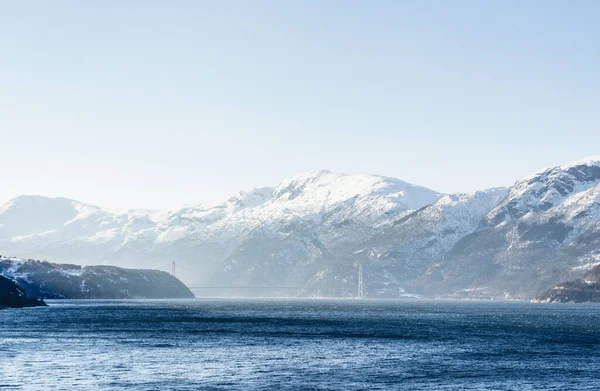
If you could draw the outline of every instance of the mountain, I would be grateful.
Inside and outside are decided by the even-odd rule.
[[[560,283],[549,290],[539,295],[534,301],[545,303],[563,303],[567,302],[584,303],[589,302],[600,303],[600,265],[598,265],[584,275],[582,279]]]
[[[194,298],[192,292],[180,281],[166,272],[155,270],[143,270],[125,269],[112,266],[92,266],[82,267],[78,265],[62,264],[4,257],[0,256],[0,275],[7,277],[19,285],[29,297],[51,299],[136,299],[159,298]]]
[[[430,291],[423,286],[422,276],[431,268],[435,266],[455,245],[459,241],[476,230],[486,214],[500,202],[509,193],[507,188],[497,188],[466,194],[456,194],[444,196],[437,201],[413,212],[394,221],[376,236],[360,246],[369,257],[362,262],[367,264],[370,260],[379,264],[387,270],[393,269],[395,277],[403,287],[414,292],[426,293]]]
[[[436,201],[442,194],[395,179],[372,175],[346,175],[323,171],[316,171],[293,177],[276,186],[244,191],[215,206],[192,206],[166,212],[139,210],[113,212],[76,201],[59,198],[53,199],[37,196],[22,196],[10,201],[0,209],[0,250],[10,254],[26,254],[30,257],[83,264],[101,263],[130,267],[169,269],[172,259],[195,273],[186,273],[183,277],[188,284],[257,284],[303,282],[304,270],[321,268],[316,263],[377,234],[380,227],[407,213]]]
[[[600,261],[600,156],[546,169],[516,183],[502,201],[488,213],[474,232],[461,239],[448,253],[440,263],[428,271],[429,276],[428,285],[437,285],[440,292],[454,292],[460,295],[520,297],[532,297],[559,281],[576,277]]]
[[[506,188],[489,189],[467,194],[443,194],[395,179],[372,175],[344,175],[321,170],[295,176],[275,186],[243,191],[220,203],[210,206],[197,205],[169,211],[133,210],[116,212],[72,200],[34,196],[18,197],[0,208],[0,249],[5,253],[87,265],[94,263],[137,268],[169,269],[173,259],[178,263],[178,274],[187,285],[254,286],[300,287],[299,294],[317,296],[356,296],[359,264],[363,271],[368,297],[392,297],[415,294],[430,296],[510,298],[531,298],[560,281],[578,278],[600,261],[600,156],[542,170]]]

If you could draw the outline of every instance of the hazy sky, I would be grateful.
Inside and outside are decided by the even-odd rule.
[[[323,168],[346,173],[374,173],[399,178],[447,193],[505,185],[546,166],[564,163],[600,152],[600,1],[399,1],[278,1],[0,1],[0,144],[2,151],[0,202],[21,194],[63,196],[109,207],[170,207],[216,200],[244,188],[273,184],[296,173]]]

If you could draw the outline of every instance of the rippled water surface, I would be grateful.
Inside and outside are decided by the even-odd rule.
[[[600,305],[541,305],[513,303],[338,300],[221,300],[202,299],[173,301],[53,301],[50,307],[0,311],[0,390],[25,390],[298,390],[495,389],[502,390],[555,389],[559,390],[600,389]]]

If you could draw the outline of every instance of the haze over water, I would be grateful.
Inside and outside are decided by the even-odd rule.
[[[421,389],[437,390],[494,389],[534,390],[597,389],[600,379],[600,307],[593,305],[535,305],[526,303],[341,300],[203,299],[199,300],[125,301],[51,301],[47,308],[0,311],[0,389],[13,390],[199,390],[306,390],[313,389],[376,390]]]

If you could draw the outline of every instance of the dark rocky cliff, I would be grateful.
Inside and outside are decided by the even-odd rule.
[[[5,308],[15,308],[39,306],[45,305],[42,300],[31,298],[28,297],[24,289],[19,286],[13,281],[5,277],[0,275],[0,309]]]

